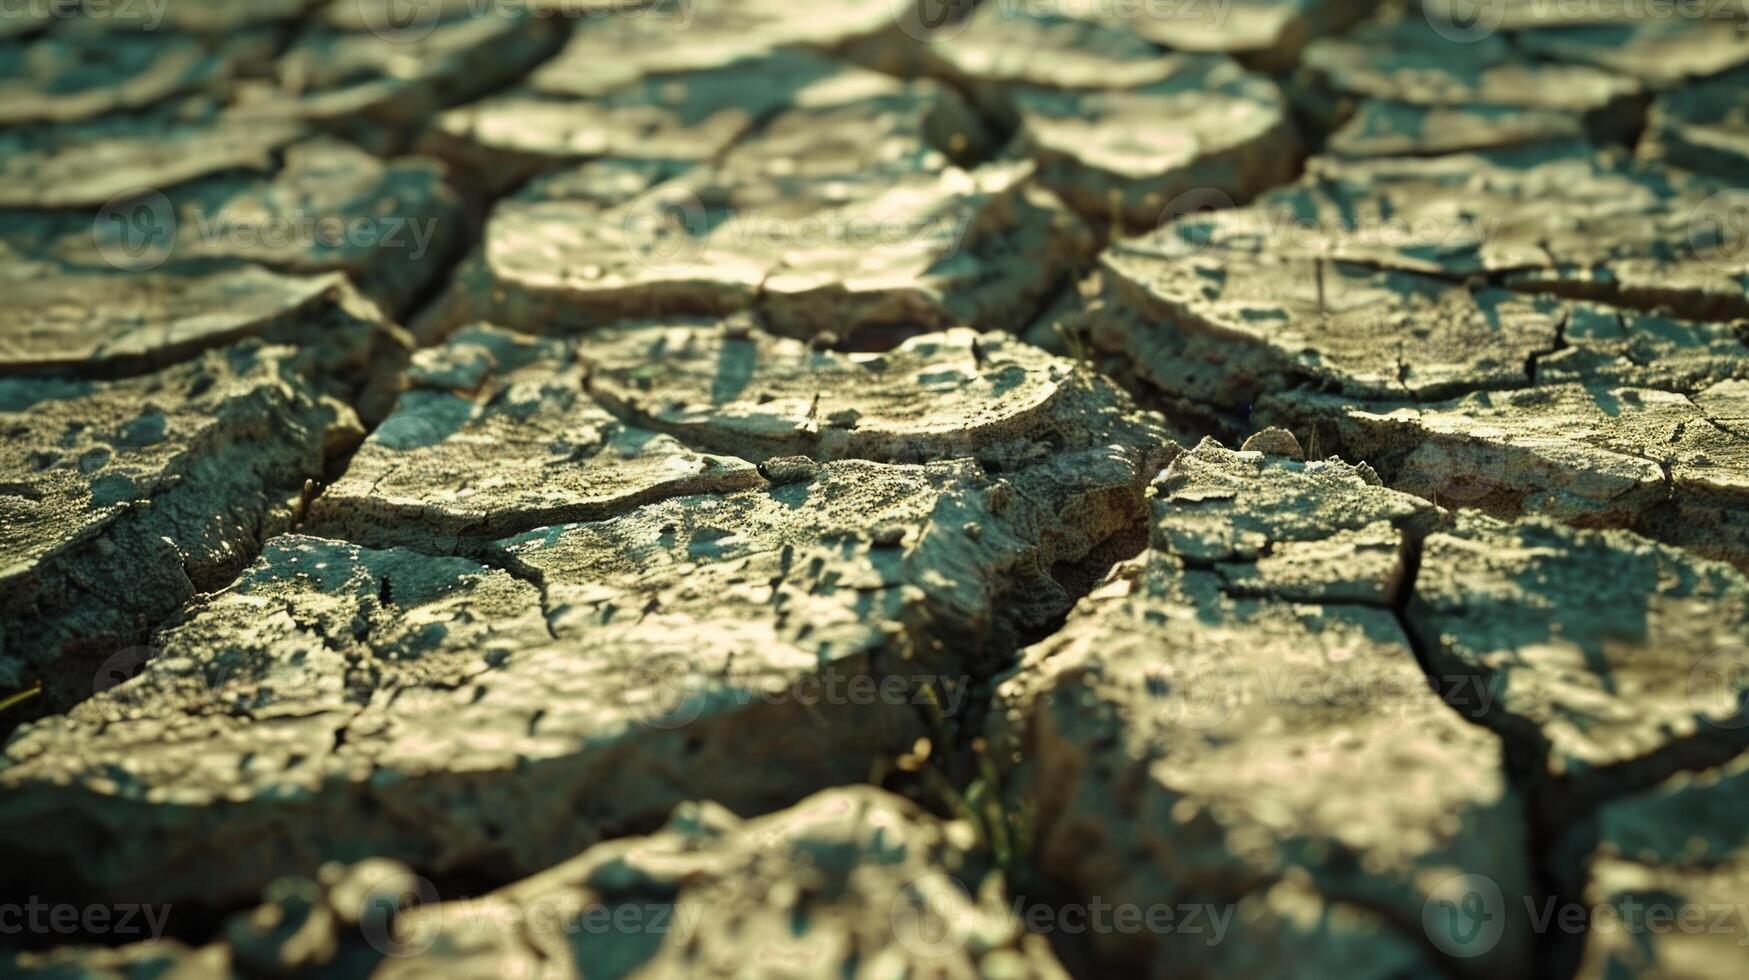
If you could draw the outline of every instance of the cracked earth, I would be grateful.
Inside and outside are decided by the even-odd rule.
[[[0,974],[51,977],[1588,977],[1740,978],[1749,966],[1749,98],[1744,11],[1502,0],[1479,17],[1460,0],[1237,0],[1232,4],[963,3],[915,8],[893,1],[122,0],[21,6],[0,22],[0,544]]]

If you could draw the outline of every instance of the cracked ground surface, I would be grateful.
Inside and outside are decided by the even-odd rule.
[[[1742,11],[1591,3],[1303,0],[1152,4],[526,0],[169,0],[163,3],[23,4],[0,21],[0,599],[0,975],[55,977],[1156,977],[1739,978],[1749,965],[1749,55]]]

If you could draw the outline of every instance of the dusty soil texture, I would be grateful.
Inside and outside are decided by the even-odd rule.
[[[0,897],[0,976],[120,978],[1282,978],[1742,978],[1749,963],[1749,17],[1726,5],[1454,0],[954,0],[153,0],[20,4],[0,17]]]

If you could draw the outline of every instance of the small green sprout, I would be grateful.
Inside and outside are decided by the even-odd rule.
[[[41,695],[43,688],[42,682],[39,680],[30,687],[0,699],[0,714]]]

